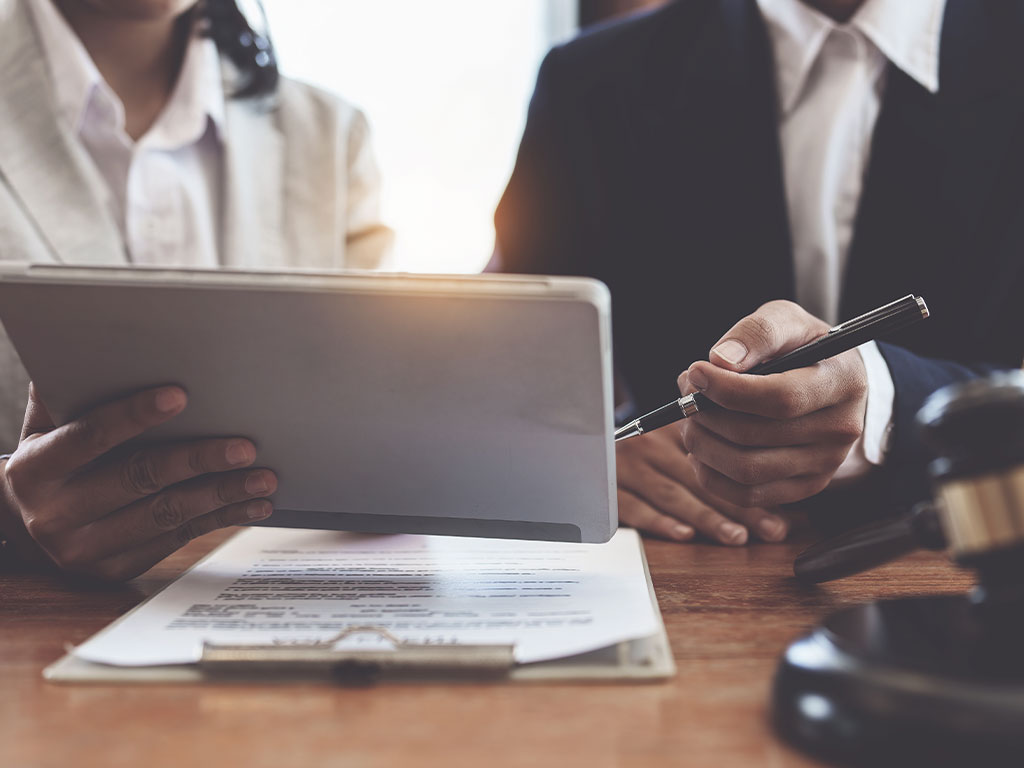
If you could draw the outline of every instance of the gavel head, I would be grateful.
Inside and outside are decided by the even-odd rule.
[[[1012,372],[947,387],[930,396],[917,417],[925,441],[935,457],[930,466],[938,510],[951,555],[962,565],[977,570],[980,582],[971,597],[981,606],[1024,608],[1024,372]]]

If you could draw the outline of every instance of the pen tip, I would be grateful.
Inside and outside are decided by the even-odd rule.
[[[640,431],[638,420],[635,420],[615,430],[614,435],[614,439],[616,442],[641,434],[641,429]]]

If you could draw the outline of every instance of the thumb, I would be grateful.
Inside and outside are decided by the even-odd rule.
[[[776,358],[820,336],[828,330],[828,325],[823,321],[811,315],[794,302],[778,300],[766,303],[755,312],[736,323],[714,346],[709,355],[709,360],[720,367],[739,372],[745,371],[764,361]]]
[[[53,420],[35,389],[34,384],[30,383],[28,403],[21,436],[22,442],[31,435],[48,432],[56,428]]]

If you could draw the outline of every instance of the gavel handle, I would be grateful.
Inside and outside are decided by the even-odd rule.
[[[811,546],[797,557],[794,563],[794,575],[798,580],[808,583],[819,583],[834,580],[872,569],[920,548],[945,549],[946,542],[935,508],[929,503],[922,503],[915,506],[910,512],[893,519],[867,525]]]

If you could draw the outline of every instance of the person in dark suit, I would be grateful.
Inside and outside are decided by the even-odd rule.
[[[496,213],[495,268],[510,272],[585,275],[604,280],[612,290],[616,366],[624,402],[637,414],[697,388],[726,407],[617,446],[620,520],[670,538],[686,541],[699,532],[728,545],[784,538],[788,521],[780,506],[796,502],[836,519],[881,514],[927,495],[926,455],[913,420],[925,397],[942,385],[1021,365],[1024,351],[1024,36],[1024,0],[679,0],[651,12],[598,28],[551,52],[541,67],[515,169]],[[831,325],[911,292],[925,296],[933,316],[888,342],[868,345],[808,369],[767,377],[744,376],[739,372],[799,345]]]

